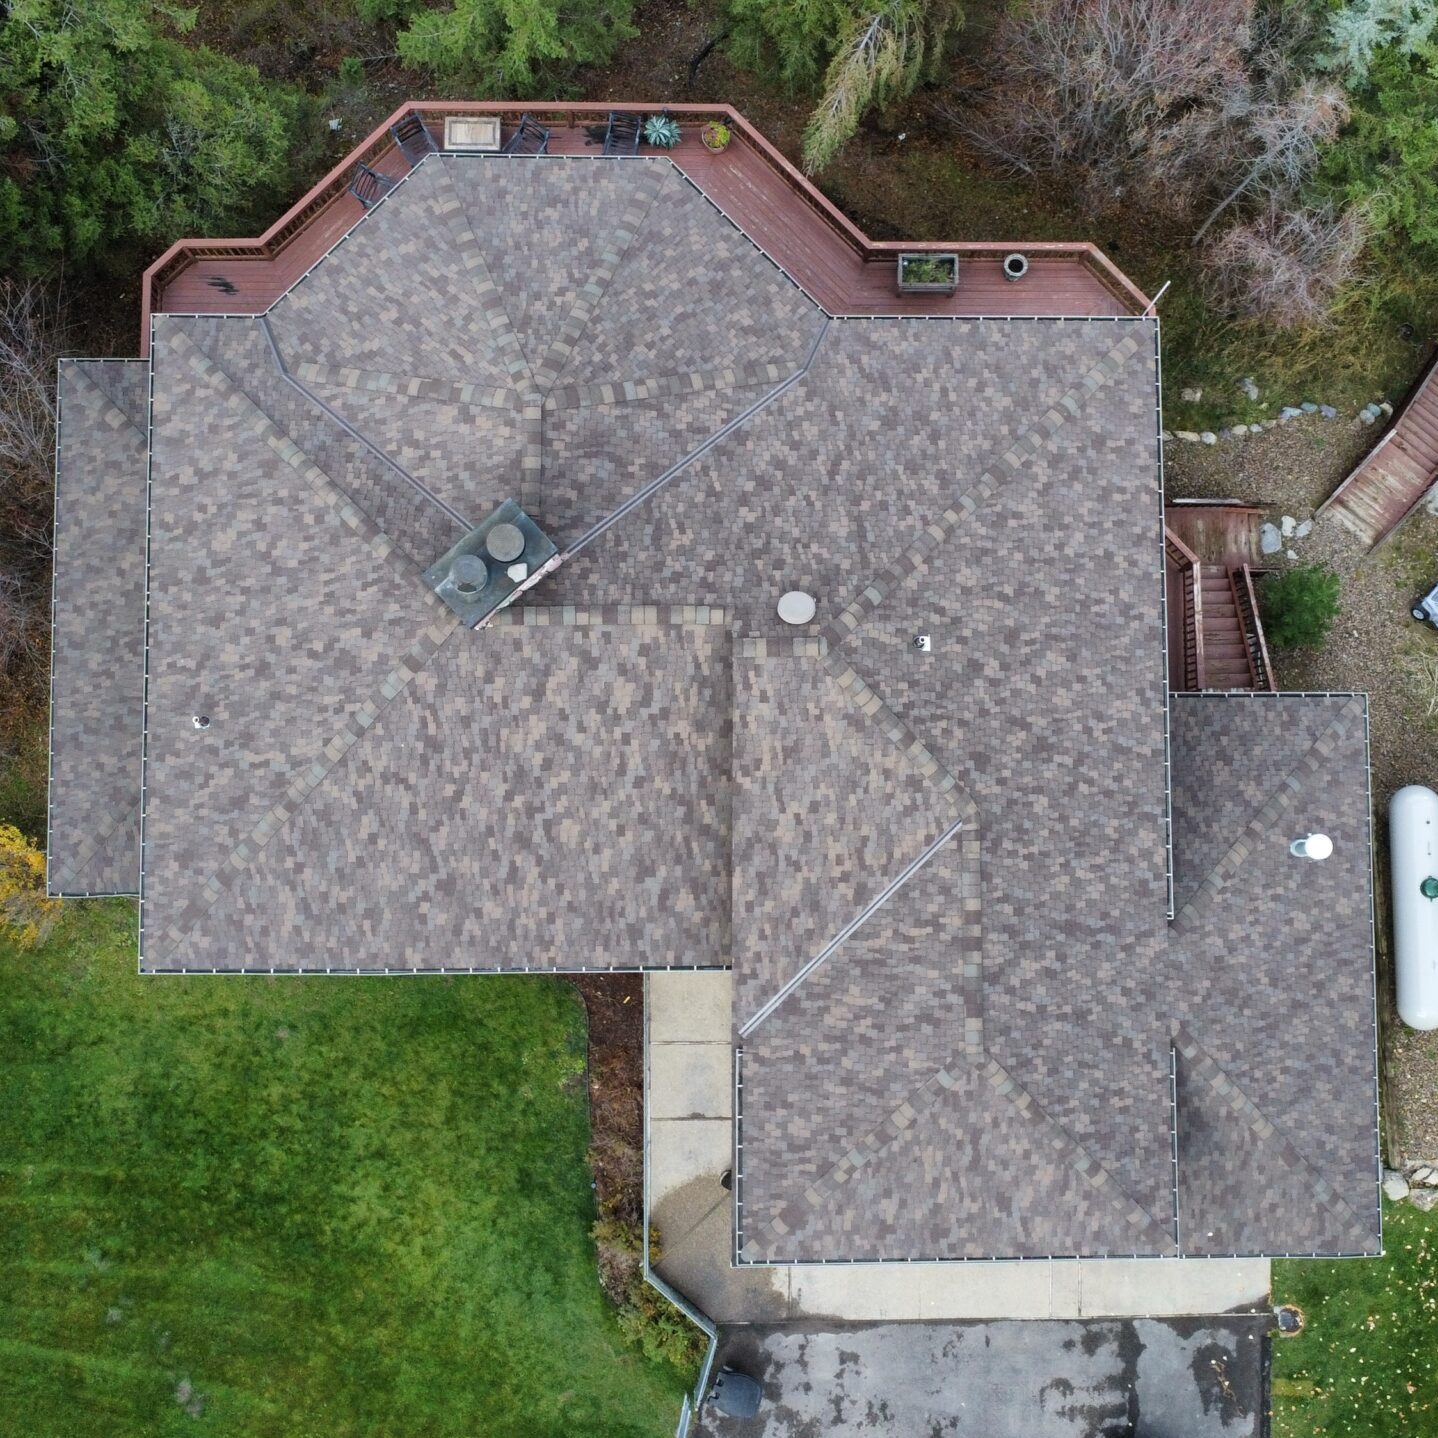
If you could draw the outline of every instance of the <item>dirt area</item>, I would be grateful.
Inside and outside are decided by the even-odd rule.
[[[588,1016],[588,1065],[591,1130],[590,1160],[596,1187],[596,1204],[603,1227],[599,1244],[601,1281],[613,1300],[623,1303],[636,1273],[643,1202],[643,978],[638,975],[585,975],[572,980],[584,1001]]]
[[[1325,563],[1342,577],[1341,610],[1327,644],[1321,650],[1276,652],[1273,657],[1280,687],[1292,690],[1360,690],[1369,693],[1377,872],[1379,960],[1385,1060],[1385,1142],[1389,1161],[1438,1159],[1438,1034],[1418,1035],[1402,1027],[1393,1012],[1388,960],[1386,811],[1390,794],[1406,783],[1438,784],[1438,632],[1413,622],[1408,612],[1413,600],[1438,580],[1438,517],[1420,511],[1387,545],[1370,557],[1342,527],[1320,519],[1306,538],[1287,542],[1295,560],[1280,552],[1270,563]],[[1305,521],[1373,442],[1376,434],[1348,416],[1328,422],[1313,416],[1247,439],[1227,439],[1212,447],[1173,443],[1165,451],[1168,496],[1235,498],[1264,506],[1274,524],[1286,516]]]

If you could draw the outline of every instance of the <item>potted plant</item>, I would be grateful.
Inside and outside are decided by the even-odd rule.
[[[1003,261],[1003,270],[1006,280],[1016,282],[1024,278],[1028,271],[1029,263],[1026,256],[1021,253],[1009,253]]]
[[[898,260],[898,293],[929,293],[952,294],[956,288],[958,276],[958,255],[953,253],[912,252],[900,254]]]
[[[713,153],[722,152],[730,142],[732,135],[731,128],[721,121],[711,120],[704,125],[701,131],[701,139],[706,148]]]
[[[649,117],[644,124],[644,141],[657,148],[670,149],[678,145],[681,138],[680,125],[668,113]]]

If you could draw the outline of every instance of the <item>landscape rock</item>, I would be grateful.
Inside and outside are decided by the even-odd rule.
[[[1296,553],[1292,548],[1289,548],[1285,550],[1286,557],[1291,561],[1295,561],[1298,557]]]
[[[1204,445],[1214,445],[1217,441],[1217,437],[1215,433],[1210,431],[1204,431],[1200,433],[1199,438]]]
[[[1270,523],[1264,523],[1260,529],[1260,542],[1261,552],[1265,555],[1271,555],[1277,553],[1282,547],[1282,537],[1277,526]]]
[[[1185,442],[1195,443],[1199,441],[1199,433],[1191,431],[1181,430],[1175,432],[1176,439]]]
[[[1416,1208],[1423,1212],[1431,1212],[1438,1203],[1438,1189],[1430,1188],[1417,1188],[1410,1191],[1408,1201]]]
[[[1306,401],[1301,403],[1300,408],[1304,413],[1312,414],[1318,412],[1319,406],[1314,402]]]
[[[1365,426],[1370,426],[1375,422],[1376,416],[1369,408],[1366,407],[1359,412],[1358,418]]]
[[[1326,419],[1332,419],[1337,417],[1337,410],[1330,405],[1324,404],[1319,406],[1319,412],[1322,417]]]
[[[1294,535],[1297,525],[1297,521],[1293,516],[1287,515],[1283,515],[1281,519],[1281,532],[1283,537],[1288,538]]]
[[[1162,440],[1166,442],[1171,441],[1175,438],[1171,431],[1165,429],[1161,433]]]
[[[1378,404],[1379,409],[1385,417],[1391,417],[1393,413],[1393,406],[1388,401],[1383,401]]]
[[[1238,424],[1231,427],[1226,433],[1234,437],[1242,437],[1247,435],[1249,431],[1249,427],[1245,424]]]
[[[1252,402],[1257,402],[1259,398],[1259,391],[1252,376],[1242,379],[1239,387],[1246,398]]]
[[[1313,528],[1313,520],[1306,520],[1298,524],[1294,532],[1294,537],[1298,539],[1306,538]]]
[[[1303,412],[1300,408],[1294,406],[1284,405],[1280,411],[1279,419],[1285,421],[1300,417]]]
[[[1410,1189],[1409,1184],[1402,1174],[1388,1169],[1383,1176],[1382,1189],[1385,1197],[1394,1202],[1400,1201],[1408,1197]]]
[[[1431,1166],[1421,1165],[1410,1173],[1410,1182],[1427,1185],[1433,1184],[1438,1176]]]
[[[1183,402],[1195,403],[1200,401],[1202,397],[1202,391],[1200,388],[1186,387],[1180,390],[1180,397]]]

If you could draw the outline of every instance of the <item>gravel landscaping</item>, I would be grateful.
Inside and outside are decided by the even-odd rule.
[[[1278,652],[1272,656],[1282,689],[1359,690],[1369,692],[1378,871],[1380,968],[1386,990],[1386,817],[1388,797],[1405,783],[1438,784],[1438,632],[1411,620],[1409,605],[1438,579],[1438,517],[1422,511],[1371,558],[1344,528],[1320,518],[1304,538],[1291,535],[1270,562],[1276,567],[1297,563],[1330,565],[1342,578],[1341,610],[1328,642],[1322,650]],[[1221,439],[1215,446],[1170,441],[1164,449],[1169,498],[1229,498],[1264,506],[1269,522],[1306,521],[1373,442],[1376,434],[1351,412],[1330,420],[1312,414],[1256,435]],[[1388,992],[1383,993],[1386,1144],[1390,1163],[1438,1161],[1438,1034],[1416,1035],[1397,1022]]]

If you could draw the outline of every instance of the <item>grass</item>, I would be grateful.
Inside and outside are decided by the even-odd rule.
[[[1365,1438],[1428,1434],[1438,1431],[1438,1211],[1424,1215],[1407,1204],[1385,1205],[1385,1256],[1382,1260],[1288,1261],[1273,1264],[1274,1302],[1295,1303],[1306,1315],[1307,1327],[1299,1337],[1274,1342],[1273,1383],[1274,1438],[1307,1438],[1311,1435],[1360,1435]]]
[[[45,948],[26,955],[0,949],[0,1434],[40,1438],[77,1434],[314,1438],[671,1434],[688,1374],[645,1360],[623,1339],[598,1285],[593,1253],[582,1005],[569,985],[549,979],[269,980],[140,978],[135,971],[132,904],[73,903]]]

